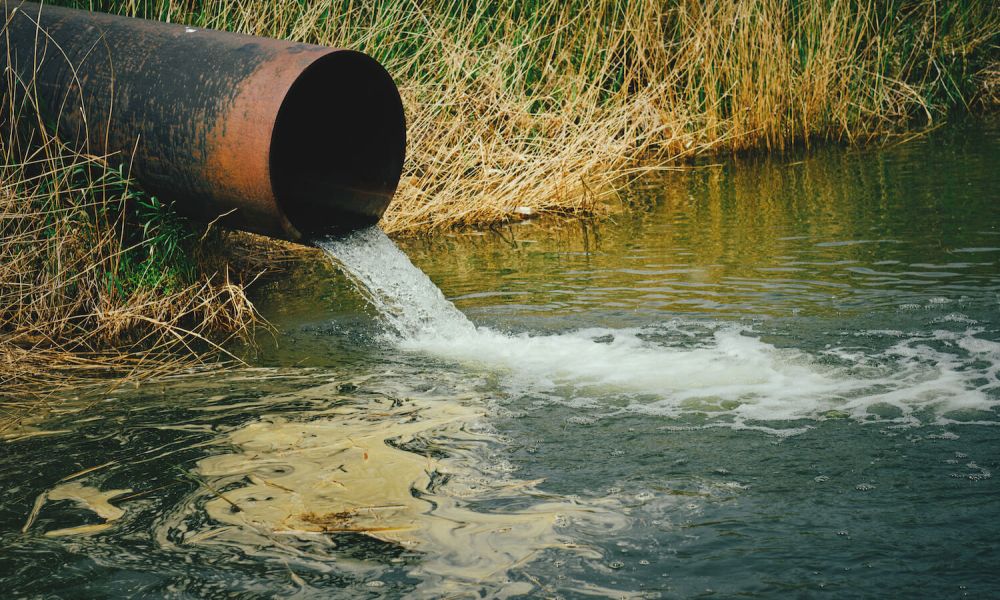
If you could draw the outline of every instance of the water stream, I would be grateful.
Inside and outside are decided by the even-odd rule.
[[[1000,517],[996,472],[1000,467],[1000,178],[1000,128],[988,123],[956,124],[902,145],[861,149],[828,148],[763,159],[738,158],[656,178],[629,192],[629,210],[599,222],[520,223],[495,231],[454,233],[394,242],[374,228],[318,243],[327,255],[271,281],[257,302],[280,331],[248,367],[220,373],[193,373],[133,388],[82,390],[0,441],[0,588],[6,597],[564,597],[844,597],[995,595]]]
[[[375,227],[318,244],[356,284],[387,326],[386,341],[403,350],[456,361],[472,369],[503,373],[507,387],[519,394],[556,392],[576,403],[598,403],[621,397],[621,411],[676,417],[683,413],[719,413],[705,425],[747,428],[749,423],[815,419],[834,412],[862,420],[874,410],[889,411],[902,423],[947,423],[949,414],[964,409],[989,411],[1000,403],[997,395],[1000,344],[980,336],[985,329],[966,317],[951,317],[966,327],[909,335],[899,331],[862,331],[858,334],[888,338],[894,342],[879,351],[861,355],[847,348],[829,347],[818,355],[797,349],[782,349],[763,341],[747,325],[688,323],[677,319],[644,327],[578,329],[559,334],[506,333],[484,326],[477,328],[383,232]],[[800,434],[801,428],[774,429],[756,425],[776,435]],[[670,339],[678,335],[700,338],[699,342],[678,344]]]

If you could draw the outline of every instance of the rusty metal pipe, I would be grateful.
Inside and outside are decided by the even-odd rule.
[[[226,226],[297,241],[331,230],[351,228],[376,222],[385,210],[398,184],[405,153],[405,121],[399,93],[389,74],[375,60],[362,53],[9,0],[2,0],[4,25],[0,46],[25,92],[36,94],[43,113],[55,126],[61,139],[78,150],[100,155],[114,154],[149,192],[174,203],[182,213],[205,221],[221,217]],[[15,78],[3,77],[3,87]]]

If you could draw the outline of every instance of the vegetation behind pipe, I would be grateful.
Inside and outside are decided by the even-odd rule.
[[[519,206],[542,212],[599,212],[639,164],[663,165],[708,152],[782,149],[794,144],[828,141],[853,143],[939,122],[949,110],[996,104],[999,77],[1000,12],[990,0],[826,0],[802,2],[775,0],[523,0],[511,2],[401,2],[397,0],[312,2],[241,0],[184,3],[174,0],[58,1],[122,13],[360,50],[373,56],[397,78],[408,112],[410,153],[397,196],[381,223],[390,232],[412,232],[460,224],[483,225],[508,219]]]

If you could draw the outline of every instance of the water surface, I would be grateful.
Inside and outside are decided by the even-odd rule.
[[[401,242],[402,254],[376,232],[327,248],[347,263],[353,280],[320,261],[270,284],[260,303],[280,332],[250,368],[214,375],[195,374],[112,394],[84,394],[5,442],[0,459],[0,585],[9,596],[330,597],[633,597],[994,596],[1000,514],[995,473],[1000,461],[1000,221],[997,126],[955,124],[904,144],[884,148],[816,150],[767,159],[735,159],[654,177],[622,198],[629,210],[601,222],[536,223]]]

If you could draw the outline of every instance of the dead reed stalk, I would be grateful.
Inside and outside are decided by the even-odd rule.
[[[81,384],[101,382],[108,387],[231,357],[223,345],[231,339],[251,340],[258,317],[241,284],[232,280],[227,269],[208,271],[194,259],[196,247],[191,233],[167,207],[134,187],[122,169],[103,158],[69,150],[54,136],[38,110],[34,85],[17,78],[16,69],[5,69],[0,117],[0,289],[0,434],[17,423],[27,409],[38,410],[41,401]]]
[[[460,225],[485,225],[508,219],[516,208],[561,213],[591,213],[607,210],[606,200],[636,173],[703,152],[779,149],[815,140],[862,141],[936,118],[949,107],[966,104],[979,84],[989,95],[995,80],[981,64],[995,54],[1000,32],[1000,14],[988,0],[826,0],[790,3],[779,0],[521,0],[512,2],[379,0],[314,2],[245,0],[126,0],[115,2],[68,2],[131,15],[362,50],[376,56],[398,80],[408,112],[409,154],[403,181],[382,225],[388,232],[407,233]]]

